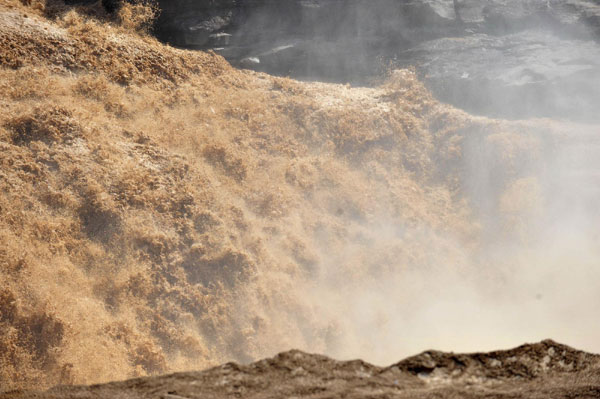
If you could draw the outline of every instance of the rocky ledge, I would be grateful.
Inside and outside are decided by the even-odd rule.
[[[387,367],[378,367],[360,360],[348,361],[336,361],[324,356],[309,354],[294,350],[248,365],[231,363],[201,372],[182,373],[92,386],[58,386],[46,392],[11,392],[0,394],[0,399],[115,398],[130,399],[145,398],[168,399],[211,399],[236,397],[251,398],[357,398],[516,398],[539,399],[568,398],[590,399],[600,397],[600,355],[589,354],[552,341],[548,340],[540,343],[524,345],[511,350],[469,354],[458,354],[428,351]]]

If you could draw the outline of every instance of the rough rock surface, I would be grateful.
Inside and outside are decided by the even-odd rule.
[[[591,398],[600,397],[600,356],[587,353],[548,340],[540,343],[524,345],[511,350],[486,353],[458,354],[428,351],[388,367],[378,367],[359,360],[340,362],[323,356],[308,354],[294,350],[248,365],[230,363],[201,372],[179,373],[161,377],[145,378],[92,386],[60,386],[43,393],[35,392],[11,392],[0,395],[0,399],[110,398],[211,399],[235,397],[254,398],[492,398]]]

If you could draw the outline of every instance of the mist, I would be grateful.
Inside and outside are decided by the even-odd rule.
[[[589,153],[589,147],[576,144],[582,140],[588,142],[597,131],[591,126],[579,125],[566,138],[562,133],[575,127],[547,120],[542,123],[559,125],[539,132],[520,154],[511,154],[507,160],[493,162],[495,153],[504,153],[507,148],[497,148],[493,137],[475,138],[479,143],[473,153],[470,144],[465,143],[460,176],[463,190],[473,214],[476,231],[466,237],[454,235],[445,229],[433,230],[418,220],[411,225],[389,224],[384,217],[367,224],[349,218],[341,221],[351,231],[341,243],[325,239],[316,248],[318,261],[306,282],[296,282],[292,293],[328,331],[325,337],[305,337],[301,349],[326,353],[334,357],[346,359],[362,358],[375,364],[391,364],[396,359],[429,349],[463,352],[487,351],[550,338],[595,352],[599,350],[597,312],[600,294],[597,288],[600,280],[599,223],[597,179],[600,159],[573,151],[574,146]],[[288,326],[290,309],[277,309],[271,317],[275,325]],[[300,316],[294,323],[301,329],[305,321]],[[524,137],[508,136],[518,144]],[[517,163],[519,155],[527,159],[521,163]],[[485,136],[484,131],[470,133]]]
[[[3,95],[0,110],[0,239],[0,281],[0,389],[90,383],[211,367],[229,361],[247,363],[293,348],[343,359],[358,358],[385,366],[426,349],[467,352],[500,349],[549,338],[586,350],[600,352],[598,315],[600,271],[600,47],[600,5],[593,1],[356,0],[214,1],[158,1],[159,15],[143,3],[83,1],[11,1],[0,5],[0,44],[0,88]]]
[[[416,221],[412,226],[390,225],[385,217],[367,224],[351,219],[341,221],[353,231],[342,243],[332,243],[315,248],[319,261],[313,268],[314,274],[293,291],[329,329],[327,337],[307,337],[302,349],[321,351],[342,358],[360,357],[382,365],[427,348],[461,351],[481,351],[551,338],[593,351],[600,351],[596,338],[600,328],[597,321],[600,219],[596,204],[600,198],[600,139],[596,111],[600,103],[600,55],[596,19],[600,12],[593,2],[571,2],[543,1],[510,2],[450,1],[395,2],[323,1],[284,3],[245,8],[247,19],[237,21],[231,35],[232,45],[218,50],[242,67],[309,80],[320,80],[367,85],[396,67],[413,67],[438,99],[476,114],[520,120],[536,120],[534,129],[524,121],[521,133],[494,137],[485,127],[464,132],[459,170],[460,189],[452,194],[467,201],[478,230],[466,240],[445,231],[434,231]],[[398,246],[411,254],[397,256]]]

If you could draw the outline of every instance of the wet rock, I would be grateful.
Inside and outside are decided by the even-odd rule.
[[[545,116],[558,116],[589,120],[598,119],[597,108],[600,90],[600,48],[595,42],[576,39],[562,39],[554,33],[540,30],[530,30],[508,35],[496,36],[485,34],[472,35],[459,38],[444,38],[426,42],[401,54],[403,65],[418,65],[423,77],[435,94],[443,101],[458,105],[474,113],[506,117]]]
[[[210,48],[213,44],[207,38],[213,34],[227,33],[231,35],[229,43],[230,48],[226,55],[229,59],[238,60],[266,52],[281,46],[286,42],[303,42],[308,46],[318,46],[322,41],[336,43],[342,47],[353,44],[352,48],[371,47],[374,42],[380,47],[393,43],[418,42],[426,38],[440,37],[456,29],[452,1],[429,2],[425,1],[364,0],[306,0],[203,1],[160,1],[162,12],[156,27],[156,35],[163,40],[178,46],[196,48]],[[321,63],[322,58],[315,61]]]
[[[600,3],[592,0],[395,0],[216,0],[159,1],[163,11],[156,27],[157,37],[176,46],[215,50],[236,66],[297,78],[365,84],[391,66],[415,66],[435,93],[443,100],[476,113],[503,117],[560,116],[586,120],[597,118],[594,105],[598,103],[600,19]]]
[[[214,44],[207,39],[212,34],[226,33],[232,35],[229,45],[237,47],[237,53],[263,51],[269,47],[274,47],[283,39],[369,42],[376,41],[408,45],[436,38],[457,35],[460,31],[457,26],[474,32],[504,34],[539,26],[549,27],[580,35],[591,35],[597,32],[600,4],[591,0],[492,0],[483,2],[478,0],[419,0],[405,1],[383,0],[224,0],[220,1],[208,0],[193,1],[187,0],[159,1],[162,13],[156,27],[156,33],[162,39],[176,45],[186,47],[210,46]]]

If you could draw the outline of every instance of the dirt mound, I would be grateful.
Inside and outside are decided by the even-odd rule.
[[[472,380],[501,379],[532,379],[548,373],[581,372],[586,371],[589,367],[598,363],[600,357],[577,350],[550,340],[534,344],[527,344],[511,350],[462,355],[431,351],[425,352],[417,356],[409,358],[398,363],[392,367],[418,376],[423,379],[440,380],[459,380],[463,379]]]
[[[398,363],[388,368],[380,368],[359,360],[340,362],[323,356],[309,354],[294,350],[246,366],[230,363],[203,372],[178,374],[86,387],[57,387],[45,393],[14,392],[0,395],[1,399],[40,398],[108,398],[112,397],[133,398],[155,397],[164,399],[245,397],[254,398],[307,397],[313,398],[338,397],[356,398],[373,397],[418,398],[488,398],[492,397],[529,398],[595,398],[600,392],[600,356],[582,352],[551,341],[545,341],[537,344],[525,345],[512,350],[464,355],[429,351]],[[449,365],[456,366],[452,371],[458,370],[460,365],[466,366],[458,376],[455,372],[449,379],[434,381],[422,373],[435,373],[435,370],[448,369]],[[543,366],[534,374],[522,375],[517,364],[530,366],[531,361]],[[555,360],[534,360],[542,356]],[[466,373],[470,379],[463,378]]]

